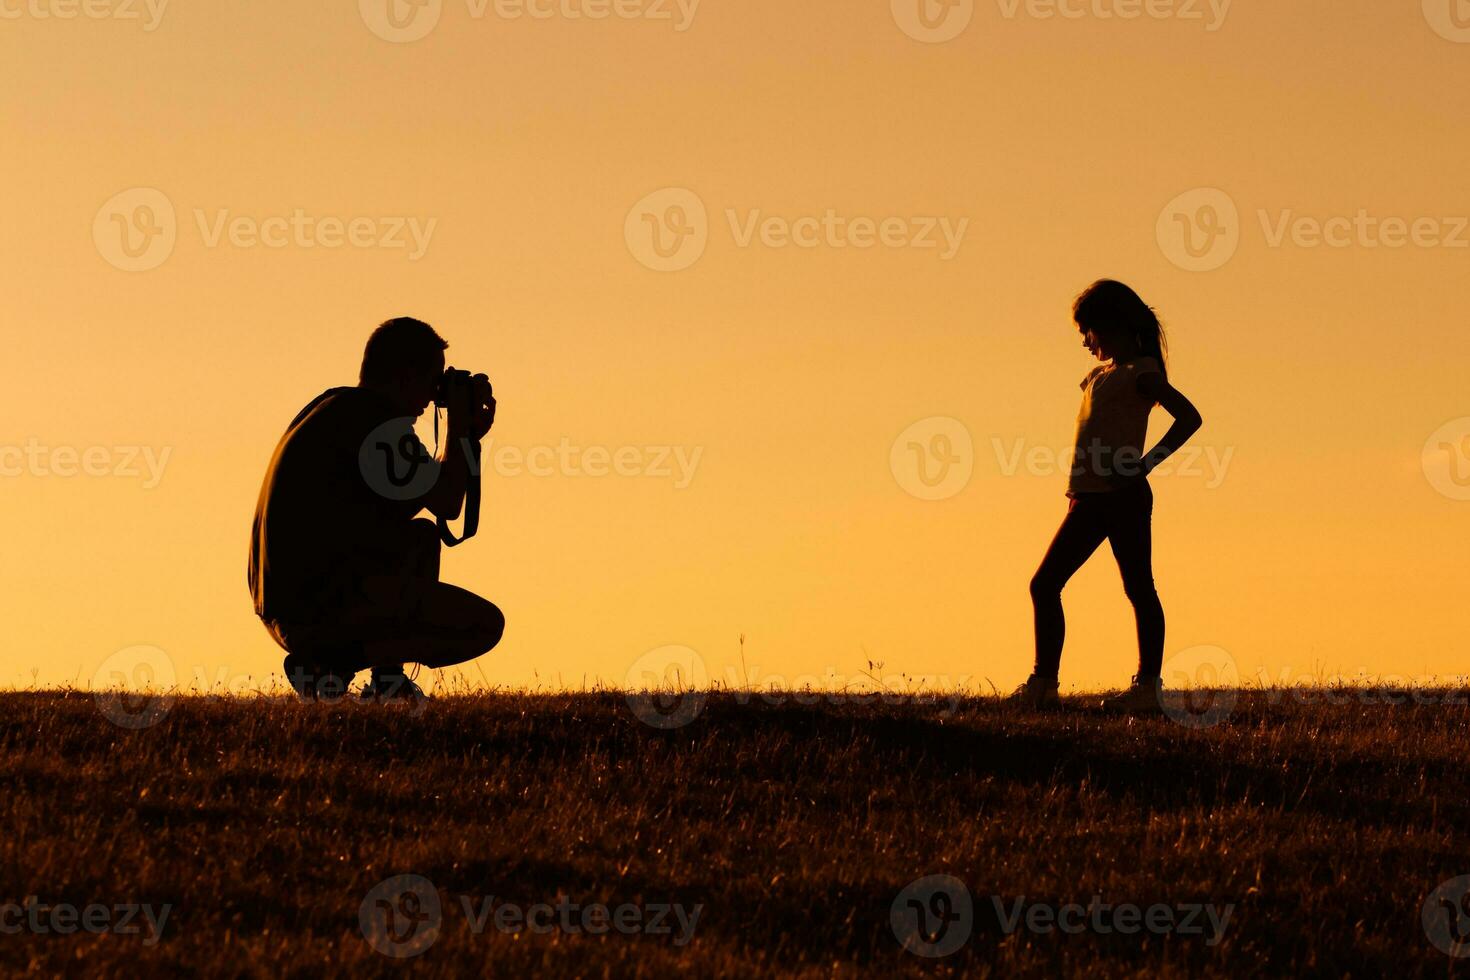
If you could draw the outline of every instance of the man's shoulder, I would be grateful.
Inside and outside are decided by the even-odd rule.
[[[353,427],[365,423],[371,426],[390,419],[394,415],[391,403],[378,393],[358,387],[343,386],[329,389],[317,396],[300,411],[289,428],[295,430],[303,427],[320,428]]]
[[[356,386],[340,386],[326,390],[315,399],[313,404],[319,404],[340,411],[385,412],[391,410],[391,402],[379,392]]]

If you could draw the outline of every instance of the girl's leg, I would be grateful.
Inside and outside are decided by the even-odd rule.
[[[1106,536],[1106,527],[1095,501],[1072,499],[1069,509],[1030,584],[1030,592],[1034,607],[1035,641],[1035,675],[1052,681],[1058,676],[1060,659],[1065,637],[1065,620],[1060,594],[1066,583],[1094,552]]]
[[[1135,610],[1139,651],[1139,683],[1158,679],[1161,670],[1165,637],[1165,616],[1156,589],[1152,572],[1151,535],[1152,491],[1144,481],[1136,488],[1120,491],[1109,515],[1108,537],[1122,576],[1125,591]]]

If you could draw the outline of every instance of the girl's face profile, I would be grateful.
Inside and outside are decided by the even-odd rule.
[[[1081,333],[1083,346],[1098,360],[1106,360],[1112,356],[1108,352],[1106,343],[1103,337],[1093,329],[1084,328],[1079,325],[1079,329]]]
[[[1117,328],[1105,323],[1086,327],[1079,323],[1078,328],[1082,336],[1083,346],[1096,358],[1100,361],[1116,360],[1121,354],[1128,356],[1128,345],[1125,336]]]

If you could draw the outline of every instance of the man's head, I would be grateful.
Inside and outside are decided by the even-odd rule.
[[[419,416],[431,402],[445,368],[444,351],[448,345],[427,323],[413,318],[399,317],[383,322],[370,336],[365,349],[360,372],[359,386],[384,393],[394,400],[406,415]]]

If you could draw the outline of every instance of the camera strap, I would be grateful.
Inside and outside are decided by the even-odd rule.
[[[465,439],[465,453],[468,472],[461,533],[457,537],[450,528],[448,520],[442,517],[436,519],[441,540],[446,547],[454,547],[474,537],[478,530],[481,496],[481,443],[477,440]],[[435,443],[439,439],[437,411],[435,417]]]

